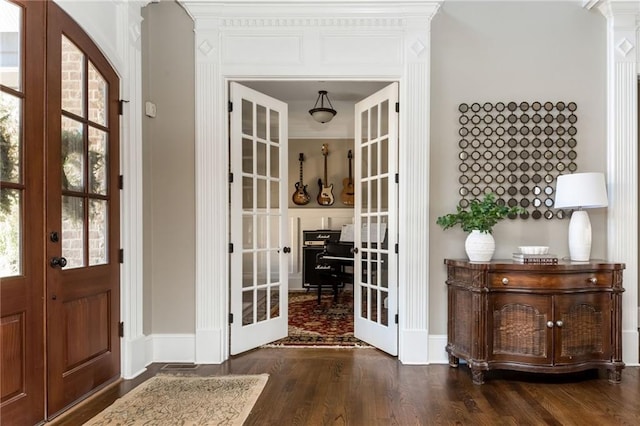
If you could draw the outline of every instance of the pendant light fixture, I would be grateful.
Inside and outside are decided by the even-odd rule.
[[[332,120],[332,119],[337,113],[335,109],[333,109],[332,105],[325,90],[320,90],[318,97],[313,108],[309,110],[310,115],[312,116],[314,120],[320,123],[326,123]],[[327,103],[329,107],[325,107],[325,99]]]

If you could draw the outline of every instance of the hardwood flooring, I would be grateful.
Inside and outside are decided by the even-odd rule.
[[[489,372],[483,385],[472,385],[470,371],[463,365],[456,369],[445,365],[415,366],[401,364],[397,359],[372,348],[361,349],[263,348],[237,356],[220,365],[203,365],[193,369],[177,369],[200,375],[248,374],[267,373],[271,376],[245,425],[452,425],[640,425],[640,367],[629,367],[623,370],[621,384],[612,384],[607,381],[606,372],[593,370],[570,375],[542,375],[502,371]],[[55,425],[80,425],[102,410],[120,396],[161,370],[166,364],[151,364],[146,373],[132,380],[123,381],[91,399],[56,421]],[[164,368],[168,372],[177,370]]]

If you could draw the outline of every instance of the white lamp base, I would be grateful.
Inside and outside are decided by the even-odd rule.
[[[585,210],[577,210],[572,213],[569,226],[568,238],[570,255],[571,261],[589,261],[590,257],[591,243],[592,235],[591,226],[588,214]]]

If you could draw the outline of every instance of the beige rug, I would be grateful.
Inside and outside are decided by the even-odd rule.
[[[260,375],[212,376],[209,377],[157,375],[132,390],[85,424],[93,426],[104,425],[242,425],[246,419],[267,382],[268,374]]]

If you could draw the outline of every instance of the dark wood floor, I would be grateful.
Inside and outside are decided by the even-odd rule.
[[[245,425],[433,425],[439,424],[482,425],[640,425],[640,367],[624,368],[621,384],[609,384],[605,372],[593,371],[568,375],[538,375],[498,371],[490,372],[484,385],[473,385],[469,371],[464,365],[457,369],[444,365],[418,366],[402,365],[398,360],[375,349],[256,349],[219,365],[204,365],[188,371],[198,375],[248,374],[267,373],[271,376]],[[118,397],[160,371],[164,364],[151,364],[147,372],[133,380],[125,381],[97,396],[54,423],[60,425],[80,425],[110,404]]]

